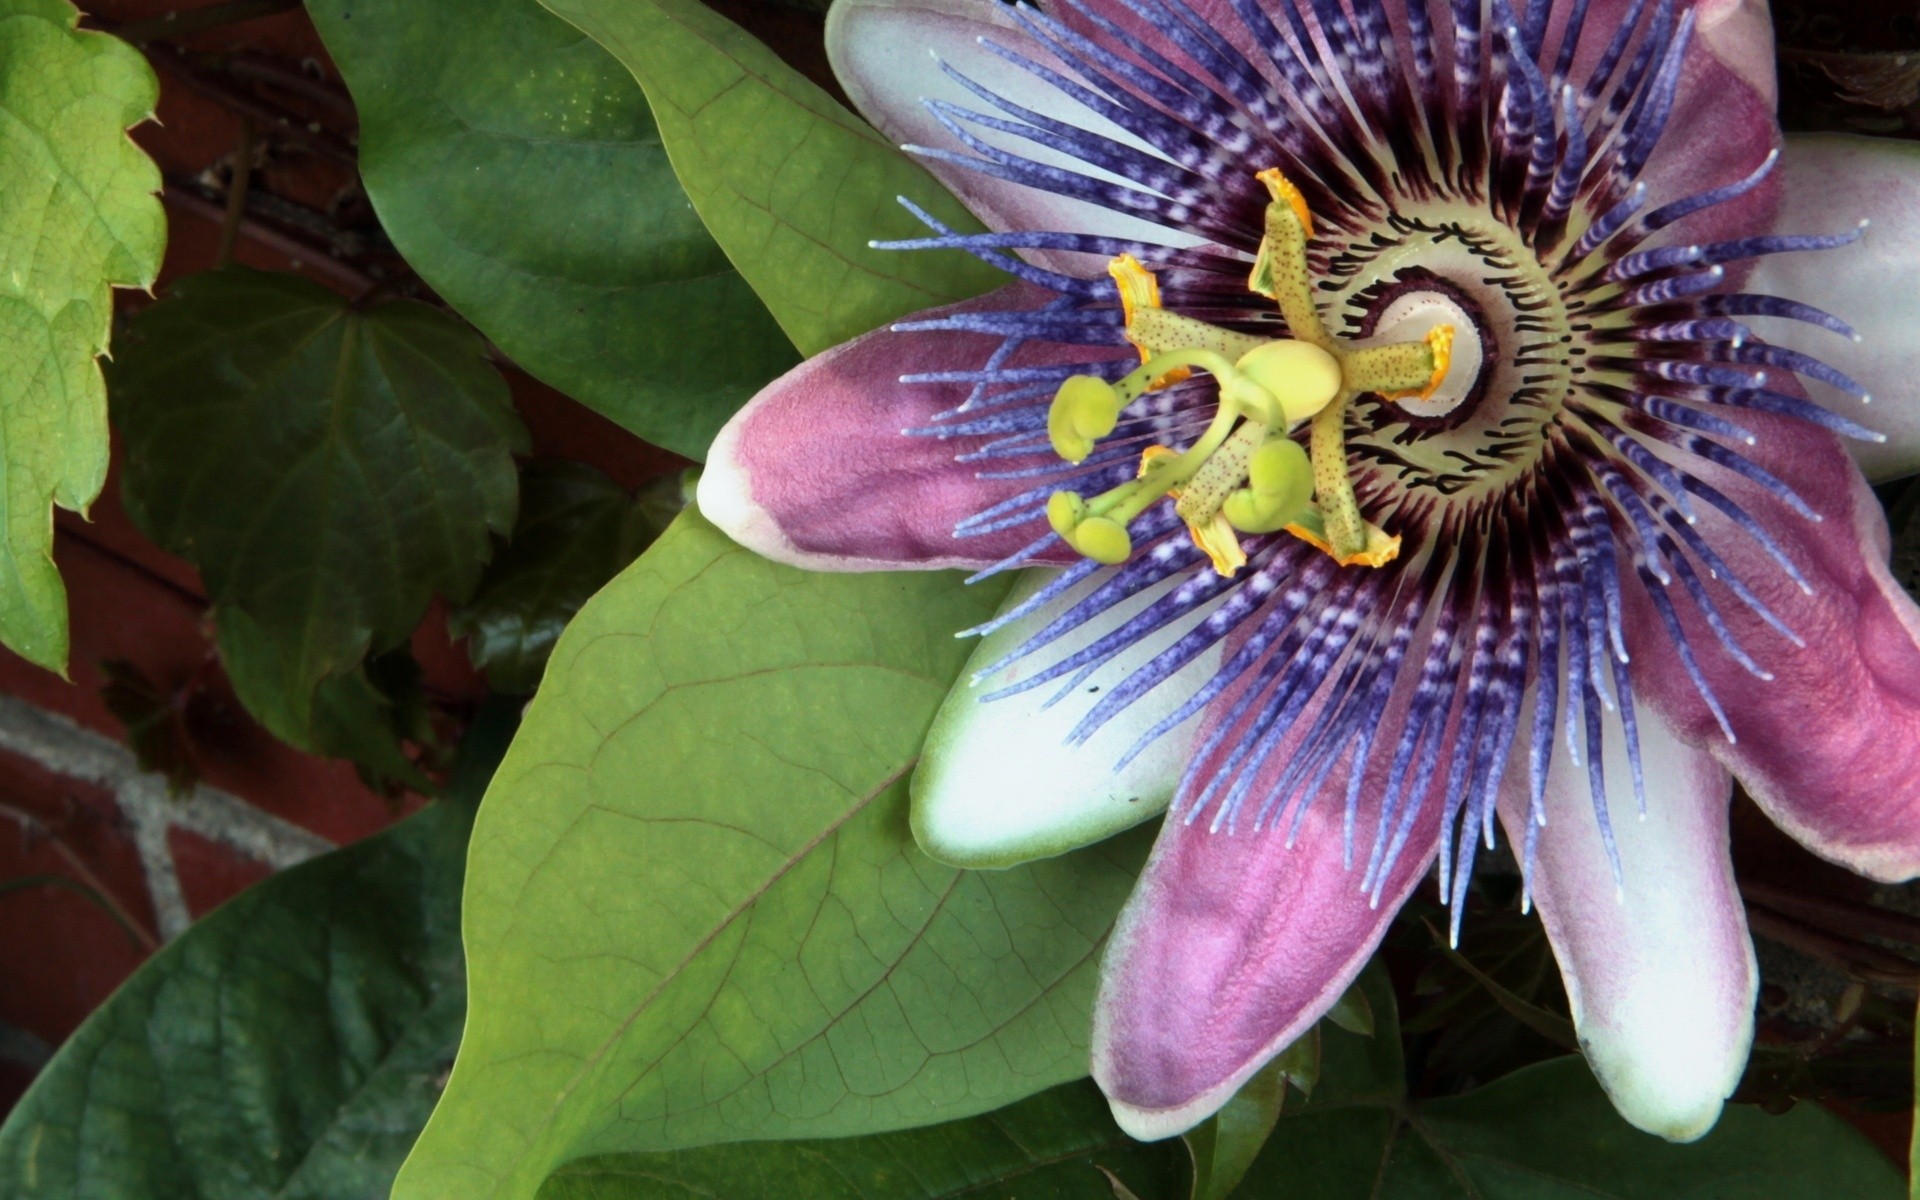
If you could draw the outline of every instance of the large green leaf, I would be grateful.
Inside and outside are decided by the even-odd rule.
[[[325,708],[314,700],[322,682],[351,676],[367,654],[393,648],[410,635],[435,591],[460,599],[470,592],[493,548],[490,535],[512,527],[518,482],[512,455],[526,440],[503,381],[485,359],[481,340],[455,319],[420,304],[398,300],[362,310],[301,277],[228,268],[188,278],[129,324],[112,372],[115,419],[126,438],[125,492],[130,512],[152,538],[198,565],[219,612],[221,643],[242,698],[278,735],[309,748],[327,749]]]
[[[1188,1171],[1179,1142],[1134,1143],[1113,1124],[1106,1101],[1089,1081],[1061,1086],[990,1114],[918,1129],[849,1138],[768,1143],[740,1143],[661,1153],[588,1158],[562,1168],[539,1190],[539,1200],[691,1200],[694,1196],[737,1200],[977,1200],[1115,1200],[1114,1178],[1140,1198],[1179,1197]]]
[[[531,0],[309,0],[308,10],[355,97],[361,120],[360,170],[385,229],[416,271],[520,365],[650,441],[698,459],[723,421],[760,386],[795,362],[793,347],[705,229],[675,179],[643,94],[619,62]]]
[[[0,0],[0,199],[0,454],[7,466],[0,492],[0,642],[40,665],[64,673],[68,652],[65,593],[52,559],[52,504],[84,511],[104,485],[109,455],[106,400],[96,359],[108,347],[112,286],[146,287],[155,279],[165,241],[165,220],[157,195],[160,173],[124,132],[153,113],[157,84],[141,54],[105,34],[75,31],[78,13],[66,0]]]
[[[918,309],[978,295],[1006,278],[961,252],[904,253],[873,250],[869,240],[918,236],[926,231],[895,199],[904,195],[957,229],[978,230],[978,224],[927,172],[744,31],[696,0],[540,0],[615,54],[645,88],[671,161],[693,204],[727,254],[803,353],[810,355]]]
[[[399,1199],[529,1197],[557,1165],[590,1154],[681,1148],[733,1139],[844,1136],[974,1115],[1085,1073],[1088,1014],[1100,948],[1145,852],[1145,834],[1008,872],[961,873],[920,855],[907,828],[907,781],[926,728],[967,655],[952,633],[991,614],[1003,587],[961,587],[952,574],[834,575],[783,568],[738,548],[691,511],[578,614],[557,646],[521,733],[482,807],[472,853],[465,932],[474,996],[466,1037],[448,1092],[395,1187]]]
[[[490,686],[503,692],[532,693],[561,631],[588,598],[648,546],[686,504],[685,490],[676,476],[657,480],[635,497],[603,474],[578,462],[546,461],[529,464],[522,474],[521,508],[511,539],[488,567],[472,599],[452,612],[449,625],[455,637],[466,637],[472,665],[486,672]]]
[[[137,971],[62,1047],[0,1129],[0,1192],[17,1200],[265,1200],[362,1200],[382,1196],[435,1101],[459,1038],[465,995],[457,926],[464,850],[476,800],[512,731],[515,705],[485,709],[462,747],[448,797],[391,830],[276,875],[207,916]]]

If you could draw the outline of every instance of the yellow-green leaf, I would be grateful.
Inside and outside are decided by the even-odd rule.
[[[97,359],[108,346],[112,286],[146,287],[155,279],[165,241],[165,220],[157,196],[160,174],[124,131],[152,115],[158,84],[140,53],[105,34],[76,31],[77,11],[65,0],[0,0],[0,207],[0,458],[7,466],[0,487],[0,642],[38,664],[64,673],[68,649],[65,592],[52,559],[52,504],[83,512],[103,487],[108,459],[106,398]]]
[[[398,1200],[529,1198],[557,1166],[587,1155],[674,1149],[729,1140],[845,1136],[949,1120],[992,1109],[1086,1072],[1089,1013],[1099,953],[1151,836],[1140,832],[1064,857],[1005,872],[958,872],[920,854],[907,828],[907,781],[927,725],[966,657],[953,633],[992,614],[1003,586],[963,587],[951,573],[835,575],[783,568],[738,548],[691,511],[582,609],[557,645],[522,729],[481,808],[470,860],[465,912],[472,1009],[449,1089],[395,1187]]]

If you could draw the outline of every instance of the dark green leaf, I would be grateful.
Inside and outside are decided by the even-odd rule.
[[[1465,1095],[1413,1104],[1406,1098],[1392,994],[1376,977],[1365,985],[1380,1032],[1368,1039],[1322,1024],[1322,1079],[1308,1103],[1285,1114],[1236,1195],[1307,1200],[1771,1200],[1893,1200],[1902,1193],[1899,1175],[1881,1153],[1844,1122],[1810,1103],[1775,1118],[1745,1106],[1729,1106],[1712,1132],[1698,1143],[1679,1147],[1629,1127],[1615,1112],[1582,1060],[1575,1055],[1530,1066]]]
[[[361,685],[341,685],[322,703],[315,698],[324,681],[348,679],[368,654],[392,649],[408,637],[435,591],[460,599],[470,593],[492,549],[490,535],[512,525],[518,487],[512,455],[526,440],[500,377],[484,359],[482,342],[457,321],[423,305],[401,300],[362,311],[302,278],[230,268],[185,279],[164,299],[131,321],[112,375],[115,416],[127,442],[125,493],[130,513],[156,541],[199,565],[216,608],[222,649],[242,701],[282,738],[323,751],[335,741],[313,709],[350,705],[352,726],[366,716],[366,697],[344,695]]]
[[[418,669],[403,648],[378,658],[385,687],[364,666],[311,683],[298,675],[297,651],[261,627],[244,608],[228,607],[218,613],[217,644],[237,699],[279,739],[312,753],[354,761],[375,790],[390,790],[393,784],[427,792],[432,784],[407,755],[401,743],[419,729],[415,718],[420,701]]]
[[[1253,1076],[1219,1112],[1183,1136],[1192,1161],[1191,1200],[1222,1200],[1231,1194],[1244,1177],[1279,1120],[1286,1095],[1289,1069],[1299,1069],[1293,1061],[1309,1056],[1318,1059],[1318,1030],[1314,1030]],[[1317,1060],[1312,1071],[1317,1075]]]
[[[0,495],[0,642],[40,665],[64,674],[69,653],[65,593],[53,561],[50,505],[84,511],[105,484],[109,452],[105,397],[96,358],[106,350],[112,309],[110,286],[146,287],[155,279],[165,241],[165,218],[158,201],[159,172],[124,132],[152,114],[158,86],[142,55],[106,34],[74,31],[78,13],[66,0],[0,0],[0,196],[0,381],[0,444],[5,446],[6,469]]]
[[[723,421],[759,387],[797,361],[792,346],[702,225],[675,178],[641,90],[614,58],[531,0],[310,0],[308,10],[355,97],[361,120],[360,168],[369,194],[393,242],[427,282],[525,369],[656,444],[699,459]]]
[[[960,252],[906,253],[873,250],[869,240],[920,236],[926,231],[895,199],[904,195],[956,229],[975,231],[980,226],[929,174],[748,34],[696,0],[542,0],[546,7],[577,26],[618,57],[645,89],[676,173],[709,229],[803,354],[816,353],[913,311],[977,295],[1003,283],[1006,277]]]
[[[590,596],[641,553],[685,506],[684,490],[678,477],[660,480],[634,497],[598,471],[582,464],[556,461],[530,464],[522,473],[520,513],[511,539],[487,569],[471,601],[455,610],[449,623],[455,637],[467,637],[469,658],[496,690],[524,694],[534,691],[549,655],[563,628]]]
[[[1058,1087],[988,1115],[918,1129],[852,1138],[768,1143],[738,1143],[665,1153],[587,1158],[562,1168],[541,1187],[538,1200],[688,1200],[693,1197],[723,1197],[727,1200],[941,1200],[964,1195],[969,1200],[1115,1200],[1114,1178],[1143,1200],[1179,1197],[1186,1167],[1175,1142],[1136,1143],[1118,1130],[1098,1089],[1084,1081]]]
[[[289,869],[210,914],[142,967],[61,1049],[0,1129],[0,1192],[19,1200],[76,1200],[80,1198],[362,1200],[381,1196],[435,1101],[460,1034],[465,997],[459,943],[459,886],[473,803],[512,730],[514,704],[484,711],[462,748],[449,797],[383,834]]]
[[[466,942],[474,988],[470,1024],[448,1092],[395,1187],[398,1200],[528,1198],[561,1163],[593,1154],[671,1150],[729,1140],[855,1135],[973,1116],[1086,1073],[1089,1008],[1102,944],[1143,858],[1150,830],[1012,871],[960,872],[920,855],[907,828],[907,781],[927,726],[968,654],[952,633],[992,614],[1005,586],[963,587],[952,573],[830,574],[783,568],[736,547],[690,510],[648,552],[592,599],[567,628],[477,823],[467,898]]]

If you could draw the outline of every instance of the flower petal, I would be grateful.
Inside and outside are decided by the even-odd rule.
[[[1342,994],[1367,963],[1400,906],[1430,867],[1438,848],[1439,804],[1430,800],[1374,904],[1361,889],[1363,871],[1345,865],[1344,785],[1325,788],[1308,807],[1290,847],[1288,829],[1209,831],[1209,821],[1169,817],[1107,949],[1093,1020],[1092,1071],[1122,1128],[1142,1141],[1168,1137],[1189,1129],[1219,1109],[1259,1068],[1305,1032]],[[1363,785],[1359,830],[1373,830],[1387,770],[1377,765]],[[1265,760],[1275,774],[1284,768],[1293,738]],[[1396,706],[1382,723],[1396,728],[1404,708]],[[1298,732],[1312,726],[1312,708],[1295,724]],[[1367,855],[1364,842],[1355,849],[1361,864]],[[1210,777],[1197,767],[1188,779]]]
[[[1691,1141],[1708,1132],[1741,1077],[1751,1044],[1758,979],[1753,951],[1728,852],[1729,773],[1707,752],[1687,745],[1663,722],[1649,714],[1638,725],[1648,791],[1646,816],[1637,818],[1625,744],[1617,718],[1607,722],[1604,762],[1610,820],[1623,874],[1618,885],[1603,844],[1584,768],[1559,752],[1551,770],[1530,887],[1558,959],[1581,1044],[1597,1077],[1623,1116],[1636,1127],[1675,1141]],[[1503,790],[1501,816],[1513,845],[1524,846],[1528,832],[1525,772],[1511,772]]]
[[[1062,685],[1054,683],[999,699],[983,699],[1105,635],[1178,584],[1173,579],[1099,615],[1033,658],[1008,665],[970,687],[956,686],[935,718],[912,782],[912,825],[919,846],[934,858],[965,868],[1007,867],[1092,844],[1163,812],[1171,799],[1200,724],[1198,717],[1163,735],[1121,771],[1114,765],[1139,737],[1174,710],[1219,668],[1222,652],[1217,646],[1124,710],[1082,745],[1068,745],[1068,735],[1108,686],[1143,665],[1204,616],[1204,610],[1139,642],[1088,680],[1078,680],[1057,704]],[[999,661],[1079,599],[1088,588],[1079,588],[982,638],[963,678]],[[1053,572],[1031,571],[1006,602],[1009,609],[1030,597],[1053,579]]]
[[[1920,470],[1920,338],[1920,288],[1915,287],[1913,265],[1920,252],[1920,147],[1909,142],[1836,134],[1788,137],[1782,161],[1783,205],[1774,227],[1781,233],[1840,233],[1867,219],[1872,222],[1859,244],[1819,253],[1773,255],[1759,262],[1749,283],[1750,290],[1775,294],[1822,308],[1855,326],[1862,338],[1856,346],[1803,323],[1779,320],[1756,321],[1755,327],[1765,338],[1822,358],[1859,380],[1876,398],[1865,410],[1857,399],[1817,381],[1806,384],[1812,398],[1889,436],[1887,444],[1854,443],[1849,447],[1872,479],[1888,479]]]
[[[1815,852],[1878,880],[1898,881],[1920,875],[1920,611],[1887,570],[1888,539],[1882,508],[1834,435],[1798,421],[1742,411],[1738,420],[1759,438],[1743,455],[1785,481],[1824,521],[1807,521],[1767,488],[1704,464],[1697,472],[1737,503],[1777,542],[1806,579],[1811,592],[1799,588],[1752,536],[1710,506],[1700,503],[1697,529],[1737,576],[1805,643],[1799,648],[1764,622],[1719,582],[1709,584],[1734,636],[1774,679],[1758,681],[1718,649],[1713,634],[1687,604],[1679,606],[1704,676],[1724,708],[1738,742],[1729,744],[1675,655],[1662,648],[1633,656],[1635,688],[1688,739],[1724,763],[1777,823]],[[1638,589],[1629,589],[1631,627],[1659,629],[1659,619]]]
[[[1012,19],[1008,5],[967,0],[842,0],[830,10],[826,30],[827,53],[836,76],[859,112],[895,143],[973,154],[927,107],[926,100],[941,101],[1003,119],[1007,117],[943,72],[941,62],[1007,100],[1162,157],[1133,135],[1067,97],[1036,76],[983,48],[982,37],[1050,67],[1060,63]],[[1200,245],[1200,239],[1083,201],[1025,186],[930,157],[924,164],[991,229],[1059,231],[1134,239],[1174,246]],[[1066,154],[1009,134],[968,126],[981,140],[1039,162],[1124,183]],[[1082,255],[1035,251],[1025,256],[1047,268],[1091,278],[1104,270],[1104,261]]]
[[[954,538],[955,523],[1025,489],[1026,481],[980,480],[975,466],[954,460],[981,440],[902,435],[967,398],[968,384],[902,384],[900,376],[917,372],[979,370],[999,339],[971,333],[879,330],[809,359],[768,386],[731,419],[715,440],[698,486],[698,503],[708,519],[744,546],[777,561],[814,570],[976,568],[998,562],[1046,530],[1033,524],[965,540]],[[1038,307],[1050,294],[1027,284],[1015,284],[971,301],[921,314],[920,318],[954,312]],[[1021,351],[1009,365],[1033,366],[1100,356],[1098,350],[1050,343]],[[1070,562],[1076,557],[1064,551],[1047,561]]]
[[[1702,0],[1696,6],[1696,35],[1732,73],[1747,84],[1770,112],[1777,106],[1776,42],[1767,0]]]

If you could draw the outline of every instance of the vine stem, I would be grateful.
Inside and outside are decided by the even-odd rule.
[[[255,144],[253,121],[243,115],[240,119],[240,137],[230,175],[226,209],[222,220],[215,265],[224,266],[231,262],[246,210],[246,201],[251,179]]]
[[[30,835],[37,834],[45,838],[47,843],[61,858],[82,884],[96,894],[98,899],[147,953],[158,950],[159,942],[121,903],[115,895],[74,850],[36,815],[8,804],[0,803],[0,816],[14,820]]]

